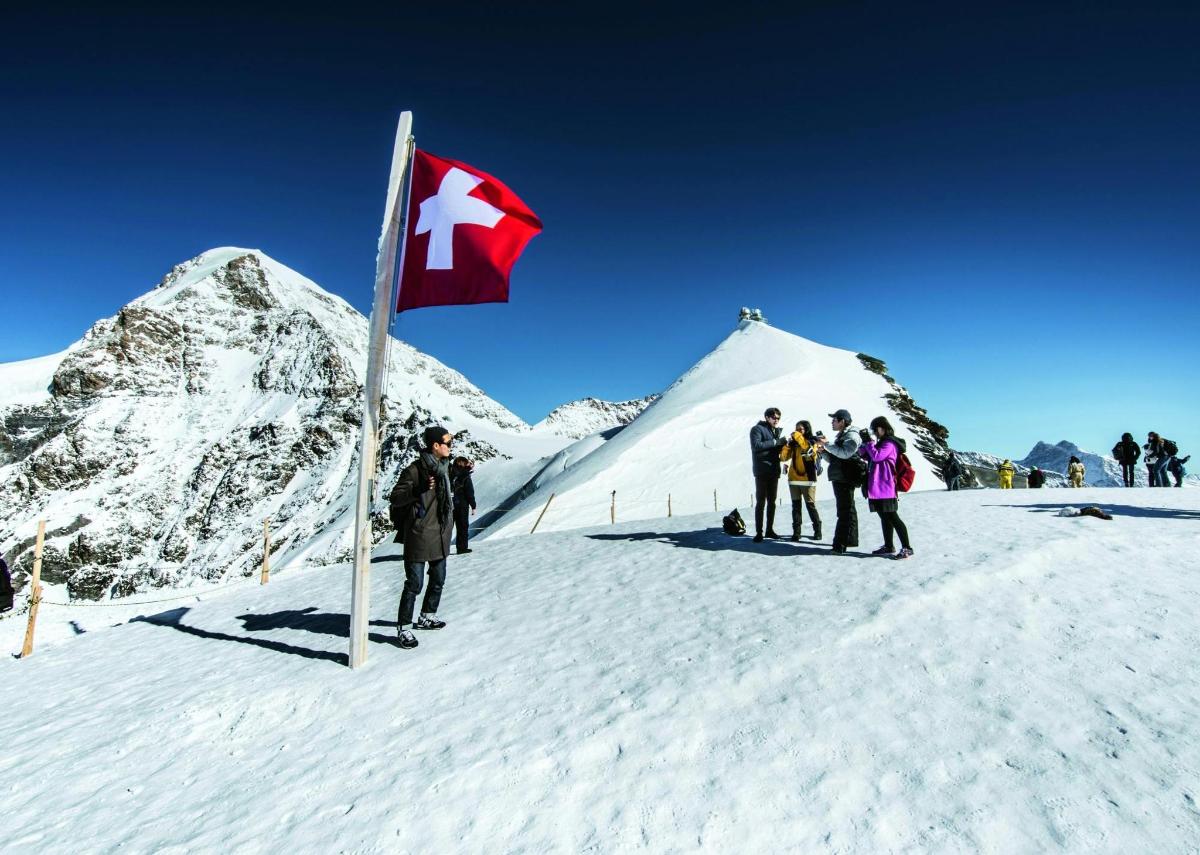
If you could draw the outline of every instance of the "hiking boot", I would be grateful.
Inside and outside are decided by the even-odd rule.
[[[398,633],[398,646],[404,649],[411,649],[417,647],[419,642],[410,630],[406,629],[401,629]]]
[[[898,560],[906,559],[914,555],[913,549],[907,547],[902,549],[895,554],[894,558]]]
[[[831,554],[836,555],[844,555],[848,552],[845,546],[838,545],[834,545],[831,549]]]
[[[884,545],[878,548],[871,553],[874,556],[885,556],[892,555],[895,551],[893,547]]]
[[[456,554],[470,554],[473,550],[469,548],[462,549],[456,550]]]
[[[765,537],[769,539],[782,539],[782,536],[772,530],[768,530]]]
[[[820,541],[822,538],[822,530],[820,524],[816,524],[812,539]]]
[[[433,615],[421,615],[414,625],[414,629],[425,630],[438,630],[445,627],[446,623],[438,619]]]
[[[764,539],[762,533],[758,533],[754,536],[753,541],[755,543],[762,543]]]
[[[801,533],[795,533],[789,538],[790,542],[801,542]]]

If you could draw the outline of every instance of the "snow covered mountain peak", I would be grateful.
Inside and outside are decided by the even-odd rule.
[[[274,561],[341,559],[348,549],[367,342],[367,320],[350,305],[260,251],[228,247],[211,250],[173,268],[158,286],[95,324],[63,354],[0,366],[0,528],[0,545],[22,584],[32,560],[32,531],[40,517],[49,521],[43,573],[48,584],[65,584],[72,597],[94,598],[128,594],[147,586],[175,586],[247,573],[260,558],[262,519],[271,517]],[[461,452],[481,462],[552,453],[565,443],[560,437],[534,437],[528,425],[457,372],[407,345],[393,340],[385,390],[379,484],[389,484],[416,452],[418,433],[436,421],[455,432]],[[379,534],[386,528],[381,494],[376,505]]]
[[[632,421],[657,399],[659,395],[651,395],[641,398],[618,402],[606,401],[590,397],[567,403],[556,408],[534,427],[534,431],[544,431],[572,439],[581,439],[615,427],[626,425]]]

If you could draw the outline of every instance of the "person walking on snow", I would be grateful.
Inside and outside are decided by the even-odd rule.
[[[390,495],[391,520],[398,530],[396,541],[404,544],[405,582],[398,609],[397,624],[399,647],[413,649],[419,644],[411,629],[436,630],[444,628],[446,623],[435,617],[446,578],[446,567],[453,525],[449,471],[452,437],[444,427],[434,425],[423,432],[424,448],[416,461],[404,469]],[[429,580],[419,617],[414,626],[413,617],[416,598],[421,590],[427,563]]]
[[[1043,487],[1045,482],[1045,474],[1036,466],[1031,468],[1031,471],[1027,477],[1027,483],[1029,488],[1039,489]]]
[[[834,494],[837,517],[831,553],[842,556],[848,549],[858,547],[858,524],[854,493],[861,483],[861,469],[857,452],[859,443],[852,425],[851,414],[845,409],[839,409],[830,415],[833,430],[837,432],[832,442],[818,437],[817,448],[829,464],[828,471]]]
[[[1121,465],[1124,487],[1135,487],[1135,479],[1136,465],[1141,454],[1141,450],[1133,438],[1131,433],[1127,432],[1122,435],[1121,440],[1112,448],[1112,456]]]
[[[1085,467],[1081,460],[1072,454],[1067,469],[1067,474],[1072,488],[1082,488],[1084,485]]]
[[[822,525],[816,506],[816,485],[818,470],[815,440],[809,421],[801,420],[785,446],[780,451],[780,460],[790,463],[787,474],[792,510],[792,541],[799,541],[802,533],[803,512],[805,507],[814,530],[813,539],[820,540],[822,536]]]
[[[780,537],[773,528],[777,500],[778,484],[780,476],[780,450],[787,445],[787,441],[778,425],[782,414],[778,408],[771,407],[765,411],[763,420],[757,423],[750,431],[750,443],[752,458],[752,467],[755,483],[755,507],[754,512],[756,533],[753,541],[758,544],[764,540],[764,509],[766,520],[766,537],[776,539]]]
[[[887,556],[893,555],[897,559],[907,559],[913,555],[907,529],[898,512],[898,495],[896,470],[900,455],[906,452],[906,441],[895,436],[893,428],[885,417],[880,416],[871,421],[870,430],[873,438],[863,443],[858,453],[868,461],[868,470],[866,487],[869,509],[879,515],[885,544],[874,551],[872,555]],[[894,546],[894,534],[899,534],[901,547],[897,553]]]
[[[1175,482],[1174,486],[1178,488],[1182,488],[1182,482],[1187,473],[1185,465],[1190,459],[1190,455],[1181,458],[1177,457],[1172,457],[1168,467],[1168,471],[1174,478]]]
[[[456,530],[456,538],[455,545],[457,554],[466,554],[472,551],[469,547],[469,518],[477,509],[472,476],[474,464],[464,456],[455,459],[451,472],[451,488],[453,496],[454,519]]]
[[[1015,468],[1009,459],[1005,459],[997,468],[999,479],[999,489],[1013,489],[1013,479],[1015,472]]]

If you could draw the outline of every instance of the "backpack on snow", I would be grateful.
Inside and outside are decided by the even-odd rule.
[[[895,467],[895,475],[897,488],[899,492],[909,492],[915,479],[915,471],[912,466],[911,462],[905,453],[901,452],[898,455]]]
[[[1179,450],[1177,445],[1174,441],[1167,439],[1163,439],[1163,451],[1166,456],[1173,456],[1177,455]]]
[[[734,536],[743,535],[747,532],[745,522],[736,508],[732,512],[724,517],[722,521],[723,530],[729,535]]]

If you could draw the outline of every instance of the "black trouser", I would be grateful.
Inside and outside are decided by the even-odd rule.
[[[1125,487],[1133,487],[1135,484],[1135,480],[1136,464],[1132,463],[1122,463],[1121,465],[1124,484]]]
[[[456,550],[461,553],[468,548],[470,512],[471,510],[469,503],[464,502],[454,504],[454,520],[456,528]]]
[[[901,546],[906,549],[911,548],[907,530],[897,511],[890,511],[886,512],[879,512],[885,545],[889,551],[894,551],[894,541],[893,534],[898,533],[900,538]]]
[[[821,522],[815,501],[815,487],[788,485],[792,504],[792,530],[793,536],[800,536],[802,529],[804,507],[806,509],[814,530],[814,535],[820,531]]]
[[[756,534],[760,535],[764,533],[763,525],[764,505],[766,509],[766,531],[774,531],[773,526],[776,508],[779,477],[775,476],[755,476],[755,524]]]
[[[834,493],[837,517],[837,521],[833,539],[833,546],[845,548],[858,547],[858,526],[857,513],[854,496],[857,489],[849,483],[834,481],[832,485]]]
[[[959,490],[959,476],[954,476],[947,479],[947,490],[951,491],[955,491]]]
[[[421,590],[426,562],[414,562],[404,561],[406,578],[399,606],[397,620],[398,627],[403,628],[412,624],[416,597]],[[446,559],[429,562],[429,583],[426,590],[421,609],[422,613],[436,614],[446,578]]]

